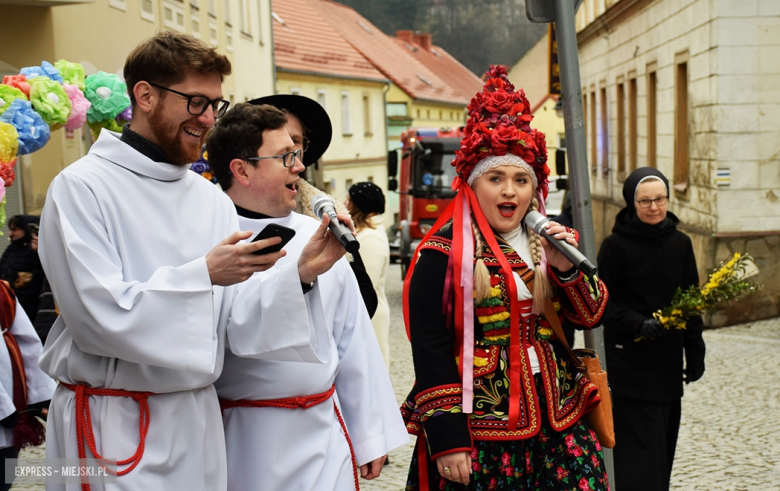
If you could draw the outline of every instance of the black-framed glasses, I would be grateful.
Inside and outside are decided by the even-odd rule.
[[[644,199],[636,200],[640,207],[645,209],[651,207],[653,202],[658,206],[662,206],[666,204],[669,196],[662,196],[657,198],[649,199]]]
[[[249,161],[258,161],[268,159],[281,159],[284,167],[289,168],[293,166],[296,159],[300,160],[302,155],[302,151],[300,150],[286,152],[280,155],[264,157],[254,157],[243,159]]]
[[[148,82],[151,86],[171,92],[187,99],[187,110],[192,115],[199,116],[203,114],[210,105],[216,118],[217,119],[222,117],[228,109],[230,102],[226,100],[219,99],[211,100],[204,96],[200,95],[190,95],[150,82]]]

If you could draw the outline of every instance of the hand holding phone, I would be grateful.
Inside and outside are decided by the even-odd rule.
[[[280,251],[294,236],[296,232],[292,229],[278,224],[270,223],[253,238],[251,242],[254,242],[272,237],[279,237],[283,240],[279,243],[256,251],[252,254],[261,255]]]

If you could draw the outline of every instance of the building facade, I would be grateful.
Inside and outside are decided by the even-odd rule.
[[[315,100],[327,110],[333,129],[331,145],[308,177],[312,183],[342,201],[347,197],[347,191],[352,184],[363,181],[373,181],[387,193],[387,145],[385,107],[385,96],[390,82],[357,50],[349,43],[305,0],[276,0],[273,5],[275,60],[278,93],[301,95]],[[385,215],[387,227],[392,224],[392,212]]]
[[[139,42],[162,29],[173,29],[196,35],[229,57],[233,65],[233,74],[225,79],[223,94],[233,103],[274,92],[274,79],[271,46],[271,19],[270,0],[108,0],[51,2],[35,0],[14,0],[15,5],[0,4],[0,17],[3,21],[0,37],[0,76],[18,73],[22,67],[38,65],[45,60],[53,63],[60,59],[82,63],[87,75],[102,71],[121,75],[126,57]],[[17,181],[8,190],[8,216],[22,212],[40,214],[50,182],[62,169],[85,154],[91,145],[89,128],[72,132],[54,131],[47,146],[37,152],[21,157],[17,166]]]
[[[624,206],[621,191],[626,176],[638,166],[658,167],[669,179],[672,189],[668,208],[682,220],[680,228],[692,238],[702,281],[714,267],[737,251],[753,254],[762,273],[754,280],[765,286],[757,294],[737,303],[717,309],[708,321],[714,327],[779,315],[780,279],[774,274],[780,257],[780,106],[780,2],[772,0],[585,0],[577,13],[577,23],[582,89],[597,245],[610,232],[617,212]]]

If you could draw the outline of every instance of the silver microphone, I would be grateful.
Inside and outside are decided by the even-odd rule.
[[[349,253],[356,253],[359,249],[360,245],[349,228],[343,224],[338,220],[334,202],[325,194],[321,193],[312,197],[311,202],[311,206],[315,216],[321,220],[325,214],[330,217],[329,229],[334,233],[341,243]]]
[[[579,250],[564,240],[560,240],[548,235],[544,226],[550,221],[540,213],[535,211],[530,211],[524,219],[525,224],[540,236],[545,237],[550,244],[557,249],[578,269],[590,278],[596,277],[597,269]]]

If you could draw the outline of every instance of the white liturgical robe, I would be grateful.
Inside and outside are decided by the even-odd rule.
[[[63,170],[51,183],[42,215],[39,253],[61,314],[51,329],[39,366],[57,381],[90,387],[154,392],[149,398],[150,422],[141,464],[106,489],[178,489],[212,491],[225,489],[227,480],[224,440],[219,406],[213,384],[223,369],[225,328],[232,323],[245,355],[320,364],[328,358],[328,333],[320,334],[308,316],[313,298],[303,296],[296,264],[291,263],[232,287],[212,286],[204,256],[223,239],[239,229],[235,207],[222,191],[187,167],[153,161],[118,139],[119,135],[103,130],[87,156]],[[130,397],[90,396],[89,401],[98,453],[108,459],[126,459],[134,454],[139,442],[139,404]],[[47,457],[77,458],[74,392],[60,385],[53,396],[47,431]],[[65,489],[64,485],[49,485],[50,490]],[[81,489],[77,483],[67,489]]]
[[[17,301],[15,318],[9,330],[16,340],[23,359],[27,390],[27,405],[52,399],[51,398],[56,386],[55,381],[41,370],[37,363],[42,351],[41,341],[32,324],[21,306]],[[16,409],[13,400],[13,376],[12,361],[5,343],[0,338],[0,419],[4,419],[14,413]],[[13,428],[3,428],[0,432],[0,448],[8,447],[14,444],[14,433]]]
[[[228,487],[230,491],[257,490],[270,491],[309,490],[350,491],[355,489],[350,450],[334,408],[334,401],[338,404],[353,445],[358,465],[365,464],[408,442],[408,437],[378,344],[356,280],[346,258],[342,258],[326,273],[318,277],[313,290],[306,294],[314,300],[313,319],[325,322],[329,330],[330,356],[325,365],[252,359],[235,355],[234,345],[241,340],[233,338],[232,326],[228,327],[228,345],[222,377],[215,383],[220,398],[231,400],[264,400],[314,395],[328,391],[335,384],[336,392],[332,398],[318,405],[304,409],[236,407],[224,410],[224,419],[228,461]],[[288,252],[273,268],[280,268],[289,263],[296,263],[301,251],[319,225],[317,220],[295,213],[283,218],[251,219],[239,216],[241,226],[258,232],[271,222],[294,229],[297,235],[283,248]],[[272,270],[254,275],[264,276]]]

